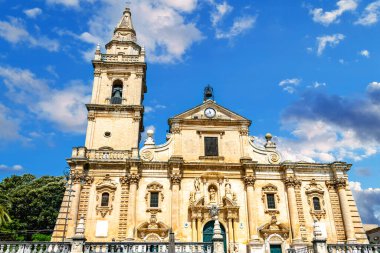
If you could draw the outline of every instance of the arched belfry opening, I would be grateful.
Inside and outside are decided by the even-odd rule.
[[[214,100],[214,95],[213,88],[209,85],[207,85],[204,89],[204,101],[210,100]]]
[[[113,82],[112,89],[111,100],[111,104],[122,104],[123,92],[123,82],[120,80],[116,80]]]

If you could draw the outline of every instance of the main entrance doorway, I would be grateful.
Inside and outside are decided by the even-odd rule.
[[[270,245],[270,253],[280,253],[282,252],[281,245]]]
[[[203,242],[212,242],[212,238],[214,233],[214,225],[215,221],[210,221],[206,223],[203,229]],[[222,236],[223,236],[224,252],[227,252],[227,248],[226,237],[225,229],[223,225],[221,224],[220,224]]]

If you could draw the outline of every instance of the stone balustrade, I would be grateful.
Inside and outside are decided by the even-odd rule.
[[[0,242],[0,253],[70,253],[71,249],[71,244],[69,243],[62,243],[40,242]]]
[[[93,160],[125,160],[129,158],[131,158],[132,154],[131,151],[121,150],[87,150],[86,157],[87,158]]]
[[[128,159],[132,157],[132,152],[129,150],[105,150],[87,149],[84,147],[74,147],[72,151],[72,158],[77,159],[101,160],[108,161],[122,161]]]
[[[166,242],[116,242],[104,243],[100,242],[98,243],[88,242],[83,244],[83,249],[79,252],[88,253],[147,253],[151,252],[160,253],[213,253],[213,243],[204,243]],[[79,253],[73,249],[72,244],[68,242],[57,243],[47,242],[0,242],[0,253]]]
[[[146,60],[143,58],[145,57],[136,55],[136,56],[131,55],[115,54],[102,54],[101,59],[104,62],[124,62],[128,63],[143,62]]]
[[[328,253],[380,253],[380,244],[329,244],[327,247]]]

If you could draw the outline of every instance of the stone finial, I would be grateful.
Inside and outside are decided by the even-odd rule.
[[[148,129],[150,130],[147,130],[147,137],[144,143],[144,146],[151,145],[155,145],[154,138],[153,140],[154,131],[152,129]]]
[[[101,60],[101,55],[100,44],[98,43],[96,48],[94,60]]]
[[[268,149],[275,149],[276,147],[276,143],[272,142],[272,135],[269,133],[268,132],[265,136],[266,142],[264,145],[265,148]]]

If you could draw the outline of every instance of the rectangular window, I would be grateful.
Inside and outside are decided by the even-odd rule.
[[[218,156],[218,138],[216,137],[206,137],[204,138],[205,148],[205,156]]]
[[[157,192],[151,192],[150,195],[150,207],[158,207],[158,205],[159,193]]]
[[[274,194],[266,194],[267,198],[267,205],[268,209],[275,209],[276,207],[275,202],[275,198]]]

